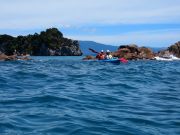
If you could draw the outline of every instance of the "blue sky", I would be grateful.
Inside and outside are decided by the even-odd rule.
[[[162,47],[166,47],[180,40],[180,0],[33,0],[29,1],[23,0],[0,0],[0,10],[1,8],[0,17],[1,18],[0,25],[0,34],[10,34],[14,36],[32,34],[36,32],[39,32],[47,28],[56,27],[63,32],[64,36],[75,39],[80,40],[84,40],[100,42],[102,43],[115,45],[128,44],[134,43],[141,46]]]

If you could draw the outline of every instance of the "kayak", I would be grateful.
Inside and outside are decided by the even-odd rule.
[[[97,61],[103,62],[116,63],[127,63],[128,61],[126,59],[122,58],[118,59],[120,58],[116,58],[112,59],[108,59],[100,60]]]
[[[118,59],[107,59],[103,60],[99,60],[97,61],[104,62],[114,63],[118,63],[122,62]]]
[[[96,62],[94,61],[98,62],[102,62],[113,63],[118,63],[116,64],[121,63],[127,63],[129,61],[123,58],[112,58],[114,59],[109,59],[97,60],[98,59],[90,60],[84,60],[87,61],[91,61]]]

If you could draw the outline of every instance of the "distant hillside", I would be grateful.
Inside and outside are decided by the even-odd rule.
[[[107,45],[91,41],[79,41],[80,46],[81,50],[83,53],[83,55],[93,55],[95,54],[90,51],[89,52],[89,48],[91,48],[99,52],[102,50],[106,51],[107,50],[113,51],[112,52],[117,50],[118,48],[118,46]]]
[[[160,51],[168,49],[167,48],[167,47],[155,48],[150,47],[153,51],[154,52],[156,53]]]

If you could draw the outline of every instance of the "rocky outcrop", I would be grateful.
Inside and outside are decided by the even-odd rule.
[[[64,38],[62,33],[57,29],[56,28],[53,28],[49,29],[45,30],[47,31],[43,31],[39,34],[35,33],[34,35],[22,36],[14,37],[7,35],[0,35],[0,51],[5,54],[8,55],[13,55],[14,53],[18,55],[27,54],[29,54],[33,56],[78,56],[82,55],[82,53],[79,46],[79,42],[66,38]]]
[[[97,58],[89,55],[84,58],[82,59],[85,60],[95,60]]]
[[[168,49],[169,53],[170,53],[179,58],[180,58],[180,41],[176,43],[175,44],[170,46]]]
[[[14,55],[8,56],[3,53],[0,53],[0,61],[9,61],[22,60],[32,60],[27,56],[20,56]]]
[[[180,41],[178,42],[173,45],[171,45],[171,46],[164,50],[159,51],[156,55],[156,56],[163,57],[170,57],[168,56],[173,55],[179,58],[180,58]]]
[[[137,45],[131,44],[133,45],[123,45],[119,47],[118,51],[117,51],[113,53],[113,56],[121,58],[124,58],[130,60],[145,59],[154,59],[154,55],[153,51],[149,48],[143,47],[138,47]]]

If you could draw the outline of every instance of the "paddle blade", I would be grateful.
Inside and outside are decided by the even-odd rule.
[[[90,48],[88,49],[94,53],[99,53],[93,49]]]

